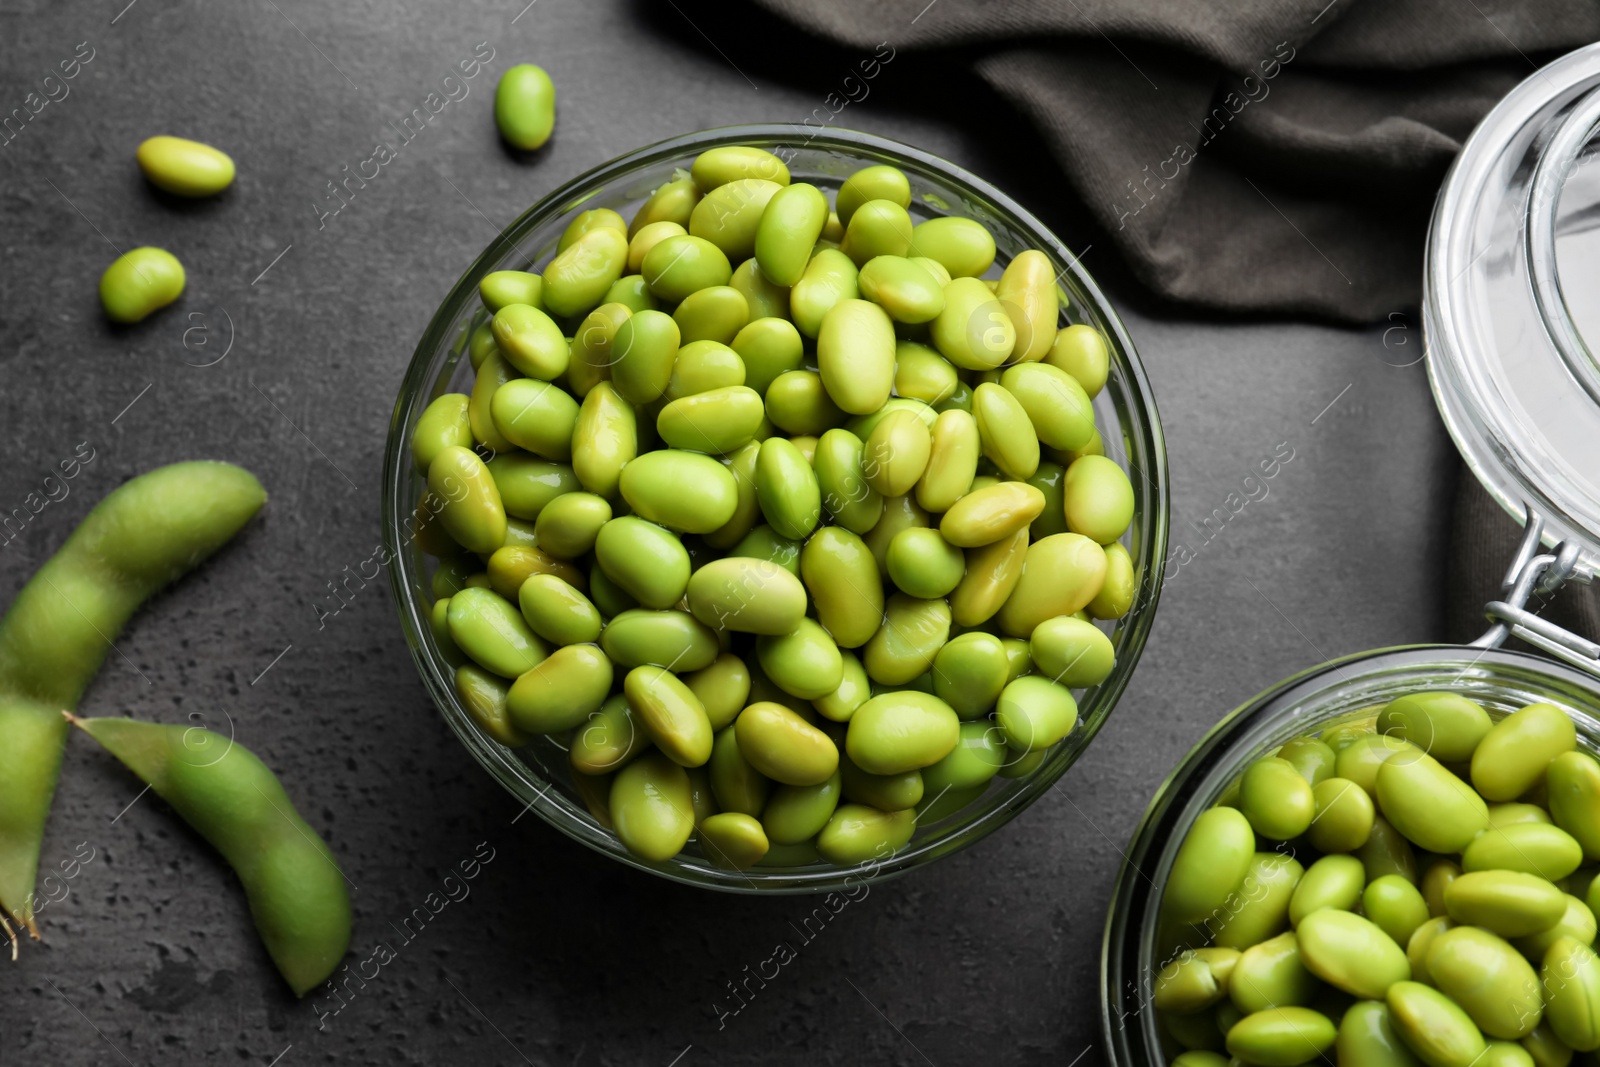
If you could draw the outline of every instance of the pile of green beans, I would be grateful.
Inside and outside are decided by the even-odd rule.
[[[910,180],[894,166],[869,166],[845,180],[834,202],[759,147],[711,148],[650,195],[631,220],[603,207],[576,214],[542,272],[494,271],[479,284],[487,315],[464,346],[477,375],[469,392],[439,394],[417,419],[411,449],[429,488],[416,513],[419,547],[441,559],[433,578],[432,635],[456,668],[457,694],[485,732],[509,747],[546,734],[568,750],[576,791],[633,854],[663,862],[696,836],[706,859],[726,867],[856,864],[905,846],[918,822],[943,818],[977,799],[995,778],[1028,775],[1076,725],[1075,690],[1100,684],[1114,667],[1113,644],[1095,621],[1121,618],[1134,604],[1135,568],[1122,539],[1134,515],[1134,490],[1120,466],[1104,456],[1091,404],[1110,372],[1106,339],[1089,325],[1057,326],[1064,299],[1048,256],[1030,249],[995,272],[996,242],[978,221],[954,216],[912,224]]]
[[[1532,704],[1495,721],[1483,707],[1456,692],[1412,693],[1315,736],[1301,736],[1253,763],[1194,824],[1176,855],[1162,900],[1159,945],[1167,962],[1154,979],[1153,1001],[1165,1034],[1183,1051],[1170,1061],[1174,1067],[1337,1063],[1342,1067],[1565,1067],[1600,1051],[1600,957],[1594,949],[1600,900],[1600,761],[1578,747],[1573,720],[1553,704]]]

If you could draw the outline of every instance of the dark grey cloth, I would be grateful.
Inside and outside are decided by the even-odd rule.
[[[1236,0],[1219,4],[1159,0],[893,0],[863,5],[836,0],[760,0],[763,4],[819,37],[866,49],[886,40],[902,53],[932,53],[970,68],[1029,119],[1075,192],[1144,284],[1167,297],[1219,310],[1306,314],[1364,323],[1417,303],[1420,293],[1422,247],[1434,194],[1462,141],[1494,102],[1547,58],[1600,38],[1600,4],[1585,0]]]

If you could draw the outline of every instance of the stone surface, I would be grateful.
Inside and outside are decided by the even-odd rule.
[[[1173,537],[1197,552],[1170,580],[1142,667],[1119,710],[1075,771],[1003,831],[917,875],[871,888],[803,941],[814,900],[709,896],[617,867],[528,817],[457,746],[425,694],[402,643],[385,578],[318,625],[327,585],[374,553],[382,449],[399,377],[429,316],[465,266],[501,227],[550,189],[621,152],[674,133],[739,122],[823,118],[857,58],[713,9],[592,2],[230,5],[145,0],[96,8],[32,1],[0,14],[0,112],[20,106],[85,41],[94,58],[4,147],[0,508],[18,506],[81,441],[96,457],[0,554],[0,596],[9,597],[100,496],[134,473],[178,458],[227,458],[256,470],[272,494],[266,512],[238,542],[135,619],[84,700],[84,712],[226,726],[278,770],[308,820],[328,837],[355,886],[355,966],[480,847],[493,861],[345,1002],[293,999],[261,950],[230,872],[105,753],[72,739],[43,858],[52,867],[84,842],[95,854],[42,916],[46,940],[0,968],[6,1010],[0,1064],[185,1063],[811,1064],[1097,1064],[1098,962],[1106,906],[1123,847],[1160,779],[1220,715],[1273,682],[1328,657],[1442,635],[1443,548],[1455,460],[1426,389],[1412,314],[1363,332],[1300,324],[1199,321],[1143,303],[1077,216],[1003,107],[934,63],[901,53],[861,98],[827,120],[909,141],[991,178],[1052,222],[1112,289],[1154,380],[1172,457]],[[189,268],[189,288],[177,305],[136,328],[112,329],[100,315],[94,282],[118,250],[146,243],[171,248]],[[133,165],[137,142],[161,131],[199,138],[233,154],[240,178],[224,198],[190,205],[154,195]],[[513,159],[494,136],[489,99],[498,73],[522,60],[545,65],[559,89],[556,137],[532,159]],[[336,216],[325,185],[351,171],[483,41],[494,57]],[[1293,449],[1265,495],[1225,521],[1213,517],[1265,457]],[[740,1007],[729,992],[788,940],[800,951]]]

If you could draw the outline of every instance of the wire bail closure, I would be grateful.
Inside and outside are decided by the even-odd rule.
[[[1550,552],[1541,552],[1545,519],[1529,506],[1522,540],[1502,583],[1502,598],[1485,605],[1485,615],[1493,624],[1482,636],[1470,643],[1471,647],[1498,648],[1512,635],[1552,656],[1600,678],[1600,645],[1545,619],[1525,607],[1532,595],[1548,596],[1568,580],[1586,584],[1594,579],[1594,571],[1581,561],[1579,545],[1569,541],[1558,543]]]

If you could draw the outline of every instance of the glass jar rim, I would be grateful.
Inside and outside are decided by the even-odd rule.
[[[1428,232],[1422,317],[1428,371],[1438,410],[1465,461],[1495,500],[1521,521],[1530,506],[1547,520],[1546,542],[1574,541],[1590,568],[1600,567],[1600,487],[1595,442],[1600,439],[1600,365],[1579,336],[1560,292],[1553,221],[1562,186],[1578,151],[1590,142],[1588,129],[1552,139],[1550,132],[1589,100],[1600,100],[1600,44],[1583,47],[1541,68],[1504,97],[1469,136],[1440,190]]]

